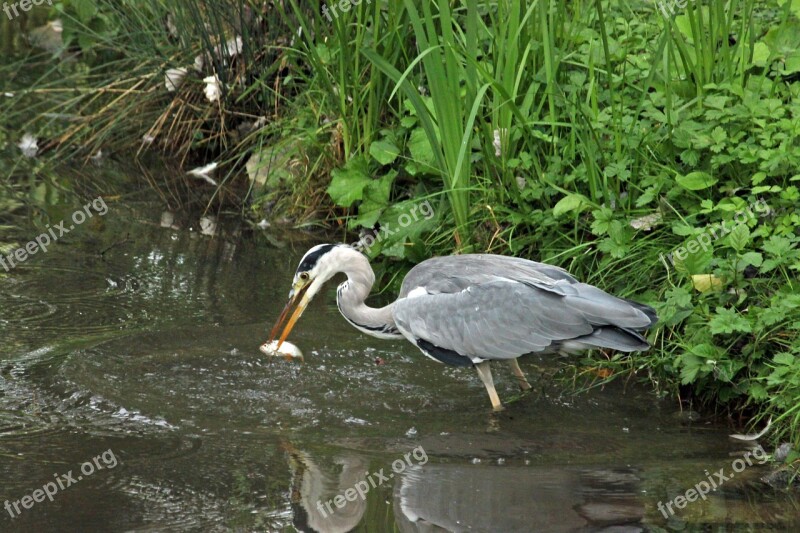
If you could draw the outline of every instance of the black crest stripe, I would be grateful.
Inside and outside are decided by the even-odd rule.
[[[323,245],[313,252],[303,257],[297,269],[297,272],[304,272],[313,269],[320,257],[324,255],[337,246],[332,244],[326,244],[328,245]]]

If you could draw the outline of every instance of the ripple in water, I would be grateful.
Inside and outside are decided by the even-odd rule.
[[[19,332],[34,331],[40,333],[57,332],[61,338],[69,338],[72,334],[101,333],[131,328],[142,323],[143,314],[135,312],[131,295],[140,284],[132,278],[113,279],[101,274],[60,268],[50,276],[41,275],[35,280],[27,279],[9,286],[5,295],[0,292],[4,304],[0,312],[0,323],[18,337],[29,337]],[[72,277],[68,281],[62,277],[66,272]],[[42,295],[37,298],[29,294]]]
[[[31,323],[36,323],[44,321],[58,312],[57,306],[45,301],[17,294],[10,294],[7,298],[0,313],[0,322],[9,327],[24,327]]]

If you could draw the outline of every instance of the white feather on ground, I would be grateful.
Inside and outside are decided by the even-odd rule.
[[[174,92],[181,86],[188,72],[187,68],[176,68],[168,69],[165,74],[165,85],[166,89],[170,92]]]
[[[21,140],[17,145],[20,149],[25,157],[29,158],[33,158],[37,156],[39,151],[38,140],[36,137],[31,134],[27,133],[23,135]]]
[[[206,85],[204,92],[206,97],[209,102],[214,102],[219,100],[221,95],[221,88],[220,81],[217,75],[207,77],[202,80]]]
[[[214,186],[218,186],[218,183],[214,179],[209,176],[218,167],[218,163],[213,162],[203,167],[199,167],[188,171],[188,174],[196,178],[201,179],[205,181]]]

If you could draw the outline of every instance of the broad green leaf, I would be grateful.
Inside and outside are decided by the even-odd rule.
[[[717,126],[712,131],[711,136],[714,142],[718,144],[724,142],[727,138],[727,133],[721,127]]]
[[[679,356],[678,360],[681,368],[680,373],[681,379],[681,383],[685,385],[692,383],[696,380],[700,371],[704,369],[704,375],[708,373],[709,370],[704,362],[695,356],[689,353],[686,353]]]
[[[722,95],[712,95],[704,98],[704,104],[708,107],[715,109],[722,110],[727,106],[730,97]]]
[[[766,388],[760,383],[756,382],[751,382],[748,391],[749,396],[758,401],[762,401],[768,399],[769,395]]]
[[[331,173],[332,179],[327,191],[336,205],[344,207],[350,207],[354,202],[363,198],[364,188],[369,185],[372,181],[367,172],[367,166],[363,158],[355,158],[350,160],[346,166],[340,169],[333,170]]]
[[[705,376],[711,373],[717,366],[719,360],[725,356],[720,348],[710,344],[700,344],[691,347],[689,351],[683,353],[678,356],[678,362],[681,369],[681,380],[683,384],[688,384],[693,382],[699,377]]]
[[[684,224],[680,222],[675,222],[672,227],[672,230],[675,235],[682,236],[686,236],[693,235],[697,232],[694,227]]]
[[[763,250],[775,258],[781,258],[791,253],[794,247],[792,240],[782,236],[772,235],[769,240],[762,245]]]
[[[786,56],[783,69],[781,69],[781,74],[786,76],[800,72],[800,51],[797,50],[790,53]]]
[[[763,257],[761,253],[751,251],[743,254],[741,260],[742,266],[747,266],[760,267],[763,262]]]
[[[661,323],[666,326],[674,325],[679,323],[693,314],[692,296],[687,290],[682,287],[674,287],[666,292],[667,300],[658,306],[658,315]]]
[[[718,180],[705,172],[699,171],[695,171],[683,176],[679,175],[676,179],[679,185],[688,190],[696,191],[708,188],[715,184]]]
[[[789,373],[791,369],[790,367],[785,365],[781,365],[776,368],[768,377],[767,384],[771,386],[783,386],[787,381],[786,377]]]
[[[769,30],[763,39],[771,51],[771,59],[785,60],[800,48],[800,22],[792,20],[780,25],[776,26]]]
[[[749,320],[738,313],[736,310],[718,307],[716,313],[709,322],[710,332],[715,335],[720,334],[730,334],[736,332],[749,333],[753,330]]]
[[[768,307],[761,309],[758,315],[758,326],[762,328],[766,326],[770,326],[788,320],[797,315],[796,309],[800,306],[800,295],[796,294],[788,294],[779,292],[772,298]]]
[[[432,147],[424,128],[416,128],[411,134],[408,143],[408,149],[413,159],[418,162],[433,166],[435,159]]]
[[[97,12],[97,6],[94,0],[72,0],[71,3],[75,9],[79,19],[83,24],[88,24]]]
[[[405,258],[409,250],[415,245],[420,243],[422,233],[432,231],[436,226],[436,215],[429,201],[421,202],[411,200],[392,205],[384,211],[379,220],[381,229],[376,237],[376,243],[381,254],[388,257]]]
[[[768,46],[764,42],[760,41],[754,45],[753,57],[752,60],[752,65],[763,68],[768,64],[768,60],[770,55],[770,51]]]
[[[750,232],[747,226],[743,223],[736,225],[731,231],[727,238],[728,244],[735,250],[740,253],[744,250],[749,243],[751,238]]]
[[[609,254],[613,257],[618,259],[624,257],[629,253],[630,249],[628,244],[612,237],[607,237],[598,242],[598,250]]]
[[[698,239],[688,239],[681,252],[681,248],[677,249],[673,252],[677,270],[684,270],[690,275],[707,273],[713,258],[713,247],[705,245],[706,243]]]
[[[751,182],[753,186],[757,185],[766,179],[767,175],[765,172],[757,172],[752,175]]]
[[[769,192],[776,193],[781,191],[783,189],[777,185],[772,185],[770,186],[763,186],[753,187],[751,190],[752,194],[757,195],[761,194],[765,192]]]
[[[374,142],[370,144],[369,152],[372,157],[382,165],[387,165],[395,161],[400,151],[394,142],[386,139]]]
[[[351,228],[355,228],[359,227],[372,228],[388,205],[393,182],[397,175],[397,171],[392,170],[379,179],[374,179],[363,189],[363,198],[358,210],[358,217],[351,219],[347,225]]]
[[[386,207],[386,205],[368,199],[364,199],[359,206],[357,217],[349,219],[347,225],[349,229],[356,229],[361,227],[366,228],[373,228]]]
[[[554,217],[558,217],[566,213],[573,211],[579,211],[588,205],[584,196],[577,194],[569,194],[562,198],[554,207],[552,212]]]
[[[723,351],[719,348],[711,344],[704,343],[692,347],[690,350],[691,353],[703,359],[708,360],[716,360],[723,356]]]
[[[607,207],[602,207],[601,209],[595,210],[592,213],[594,220],[592,223],[591,228],[592,233],[597,236],[602,236],[608,233],[610,225],[614,218],[613,215],[613,211]]]

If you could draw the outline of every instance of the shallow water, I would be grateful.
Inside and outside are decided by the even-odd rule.
[[[621,381],[574,396],[550,377],[564,362],[530,358],[521,364],[534,383],[535,392],[511,402],[502,414],[491,414],[485,390],[471,370],[445,367],[428,360],[407,343],[371,339],[350,328],[337,312],[333,287],[312,304],[290,339],[305,352],[305,362],[269,358],[257,350],[283,305],[297,260],[314,242],[298,239],[276,248],[272,238],[225,226],[213,238],[189,229],[196,221],[184,221],[179,228],[161,228],[162,210],[152,201],[109,203],[109,214],[65,237],[45,255],[38,255],[0,279],[0,503],[17,501],[72,470],[75,483],[16,515],[0,508],[1,531],[502,531],[795,530],[800,523],[800,503],[793,495],[771,491],[758,481],[766,468],[754,463],[699,501],[687,505],[668,521],[657,508],[724,468],[727,474],[747,446],[728,439],[726,427],[691,421],[677,412],[675,402],[658,400],[647,387]],[[509,369],[494,369],[501,399],[518,396]],[[16,239],[32,238],[38,231],[30,227]]]

